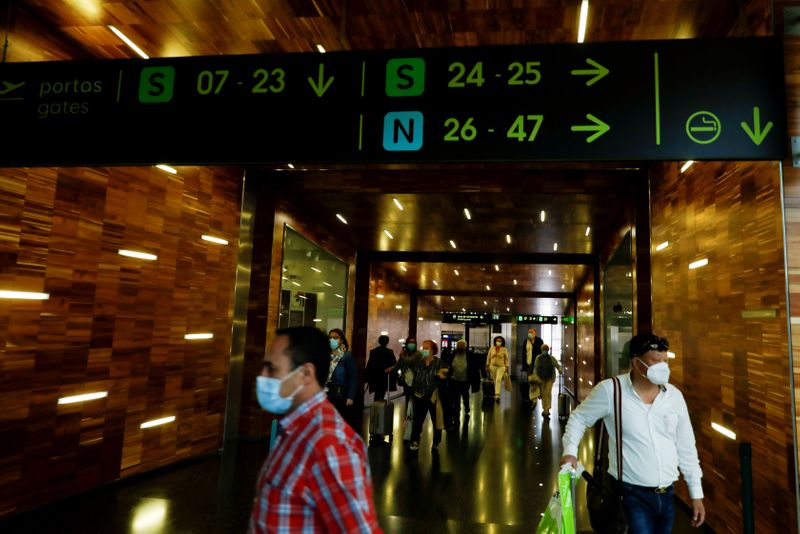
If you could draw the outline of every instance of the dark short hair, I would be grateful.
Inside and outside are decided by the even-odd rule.
[[[388,335],[383,335],[379,336],[378,341],[379,345],[386,347],[385,346],[389,344],[390,339]]]
[[[322,386],[326,385],[330,362],[330,347],[328,339],[324,332],[316,328],[303,326],[305,327],[290,327],[277,330],[276,335],[288,337],[288,345],[285,351],[292,363],[292,371],[306,363],[314,364],[317,382]]]
[[[345,350],[349,350],[349,346],[346,337],[344,333],[341,329],[337,328],[334,328],[330,330],[328,335],[333,332],[337,333],[340,339],[342,344],[345,348]],[[329,349],[330,351],[330,347],[329,345]]]
[[[661,338],[654,334],[650,333],[648,334],[639,334],[633,337],[630,342],[630,353],[631,357],[636,357],[641,356],[651,350],[655,350],[661,352],[667,351],[669,347],[669,341],[665,338]]]
[[[501,340],[502,344],[502,346],[504,346],[506,345],[505,338],[504,340],[503,336],[497,336],[493,339],[493,344],[494,342],[495,344],[498,339]]]

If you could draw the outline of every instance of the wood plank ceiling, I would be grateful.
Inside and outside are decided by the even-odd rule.
[[[124,1],[92,0],[6,2],[9,37],[8,61],[136,57],[107,27],[114,24],[151,57],[313,52],[321,44],[327,51],[348,50],[576,42],[580,0],[227,0],[223,3],[204,0],[146,0]],[[558,242],[558,252],[603,253],[618,239],[617,229],[632,222],[629,175],[600,166],[600,190],[592,180],[592,169],[583,167],[581,180],[565,179],[562,166],[539,166],[536,180],[531,180],[522,166],[495,170],[476,165],[429,170],[423,175],[413,166],[390,177],[380,174],[392,166],[352,173],[343,172],[289,173],[287,193],[298,193],[297,202],[325,225],[335,227],[358,249],[408,251],[450,251],[452,239],[460,252],[552,252]],[[592,0],[586,32],[587,41],[726,37],[744,20],[763,15],[741,0]],[[516,286],[531,291],[573,290],[585,275],[585,266],[502,266],[489,284],[513,294]],[[403,272],[398,264],[386,266],[405,287],[427,288],[435,277],[442,288],[457,289],[486,286],[486,265],[463,265],[460,278],[452,273],[459,266],[430,264],[406,265]],[[347,228],[335,219],[336,212],[348,218]],[[481,296],[463,304],[482,305]],[[471,209],[472,220],[466,221],[463,208]],[[393,202],[395,197],[406,208],[401,212]],[[485,171],[479,176],[470,173],[481,167]],[[543,209],[547,220],[538,220]],[[529,307],[518,313],[532,313]]]

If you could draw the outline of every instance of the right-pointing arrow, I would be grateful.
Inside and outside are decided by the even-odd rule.
[[[582,75],[595,76],[585,82],[587,86],[591,86],[604,77],[609,73],[609,70],[602,65],[588,57],[585,61],[590,65],[596,68],[592,69],[575,69],[571,70],[571,75]]]
[[[770,131],[773,125],[772,121],[767,122],[763,130],[761,129],[760,116],[760,110],[757,106],[753,108],[753,128],[751,129],[749,125],[744,121],[740,124],[749,138],[753,141],[756,146],[760,146],[763,141]]]
[[[576,132],[596,132],[592,135],[586,139],[586,143],[591,143],[605,133],[610,130],[610,126],[591,114],[587,114],[586,118],[595,124],[589,125],[575,125],[571,126],[571,131]]]

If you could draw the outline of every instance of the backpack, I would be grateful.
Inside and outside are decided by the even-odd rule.
[[[538,377],[544,381],[551,380],[554,376],[554,367],[549,354],[542,354],[537,357],[537,361],[535,363],[535,372]]]

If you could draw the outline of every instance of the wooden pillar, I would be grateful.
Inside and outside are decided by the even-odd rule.
[[[417,324],[418,320],[417,316],[418,310],[418,295],[414,290],[410,294],[409,318],[408,329],[408,337],[412,337],[416,338],[417,330]]]
[[[635,189],[635,226],[633,232],[633,259],[635,266],[635,298],[634,303],[636,312],[635,321],[635,333],[647,333],[652,331],[652,313],[651,260],[650,256],[651,248],[650,187],[650,180],[649,173],[645,172],[637,179]]]
[[[371,267],[371,258],[368,252],[359,251],[356,255],[354,308],[350,349],[355,359],[358,372],[358,392],[355,404],[355,413],[359,415],[355,418],[356,428],[361,428],[363,413],[363,394],[365,379],[365,372],[368,344],[368,330],[369,298]]]

